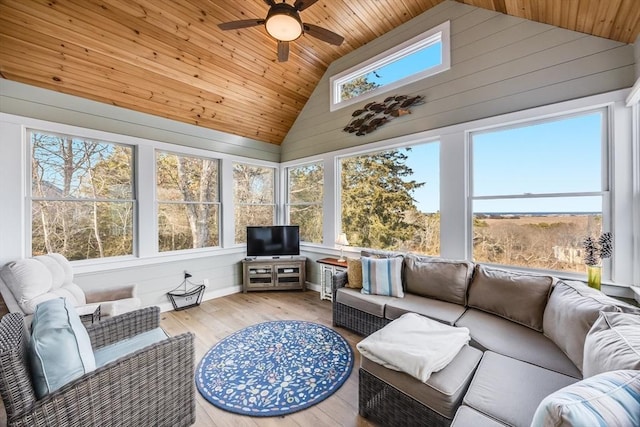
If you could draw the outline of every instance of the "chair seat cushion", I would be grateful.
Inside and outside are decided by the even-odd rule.
[[[56,298],[37,305],[32,322],[32,334],[29,346],[29,358],[34,388],[38,399],[39,399],[88,372],[95,370],[96,366],[89,336],[73,306],[65,298]]]
[[[376,316],[383,318],[385,313],[385,305],[396,298],[388,296],[372,295],[362,294],[359,289],[339,288],[336,293],[336,300],[337,302],[370,314]]]
[[[162,341],[168,337],[166,333],[160,328],[155,328],[132,337],[98,349],[94,352],[95,358],[96,366],[101,367],[109,363],[143,348]]]
[[[416,313],[449,325],[453,325],[462,315],[465,311],[465,307],[461,305],[407,293],[406,292],[404,298],[400,299],[393,299],[386,304],[385,313],[385,317],[391,320],[398,318],[404,314],[410,312]]]
[[[580,371],[564,353],[548,338],[541,333],[497,316],[481,311],[469,308],[454,325],[466,327],[471,331],[471,345],[483,350],[488,350],[539,366],[553,371],[581,379],[582,375]]]
[[[463,405],[458,408],[452,423],[450,427],[505,427],[505,425],[467,406]]]
[[[577,379],[545,369],[508,357],[488,351],[485,352],[467,393],[464,398],[464,404],[490,417],[510,426],[521,427],[529,427],[539,404],[546,396],[562,388],[578,381]]]

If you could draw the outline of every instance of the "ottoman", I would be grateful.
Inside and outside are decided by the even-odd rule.
[[[359,372],[359,412],[361,416],[372,419],[385,426],[449,426],[468,388],[482,355],[480,350],[465,345],[450,363],[443,369],[432,374],[426,384],[406,373],[389,369],[362,356]]]

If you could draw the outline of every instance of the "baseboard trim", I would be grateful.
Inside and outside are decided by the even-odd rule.
[[[220,289],[210,290],[205,290],[203,297],[203,301],[207,301],[238,293],[242,292],[242,286],[236,285]],[[169,302],[155,304],[160,308],[161,312],[174,311],[173,305]]]

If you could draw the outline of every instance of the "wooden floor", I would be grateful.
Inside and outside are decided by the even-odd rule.
[[[201,306],[182,311],[161,313],[161,325],[168,334],[174,335],[191,330],[195,335],[196,365],[212,345],[233,332],[248,326],[265,321],[290,319],[310,321],[332,327],[331,303],[325,300],[321,301],[317,292],[307,291],[305,292],[258,292],[243,294],[236,294],[221,298],[203,302]],[[373,424],[358,415],[358,381],[359,353],[354,346],[363,338],[342,328],[334,328],[348,341],[354,352],[355,357],[354,368],[349,378],[336,393],[318,404],[299,412],[284,416],[262,418],[237,415],[219,409],[208,402],[196,391],[196,426],[244,426],[248,427],[263,426],[333,426],[372,426]]]

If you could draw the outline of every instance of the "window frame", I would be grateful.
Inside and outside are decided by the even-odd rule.
[[[465,131],[465,143],[468,154],[467,159],[467,225],[469,232],[466,241],[469,261],[524,271],[549,274],[559,277],[572,277],[579,273],[562,270],[555,270],[506,264],[497,264],[484,261],[474,261],[473,250],[473,223],[474,219],[473,202],[485,200],[513,200],[551,198],[594,197],[602,197],[602,232],[613,232],[613,225],[611,185],[612,181],[611,171],[612,129],[612,107],[608,105],[597,105],[575,111],[563,111],[555,114],[543,116],[533,116],[526,119],[478,128],[470,128]],[[596,191],[508,194],[486,195],[474,196],[474,183],[473,134],[484,134],[498,131],[523,128],[529,126],[555,122],[600,112],[602,117],[601,142],[600,150],[601,154],[601,191]],[[603,280],[611,280],[612,276],[611,267],[615,254],[615,250],[612,258],[602,259]]]
[[[25,211],[26,219],[24,231],[26,236],[25,249],[25,254],[28,258],[33,256],[33,211],[34,201],[44,201],[82,203],[131,203],[132,212],[131,223],[131,235],[132,252],[128,254],[72,260],[76,263],[96,263],[107,262],[111,260],[134,258],[138,257],[139,227],[138,176],[138,145],[109,138],[109,134],[92,135],[93,132],[82,132],[82,128],[77,128],[58,130],[48,130],[46,126],[25,126],[24,132],[26,165],[25,170],[26,175],[24,192],[26,201]],[[72,197],[61,197],[57,198],[47,197],[35,197],[33,191],[33,174],[32,137],[34,133],[44,134],[54,136],[66,137],[74,139],[93,140],[97,142],[131,148],[131,198],[127,199],[84,198]]]
[[[330,111],[332,112],[365,100],[396,89],[417,81],[440,73],[450,69],[451,61],[450,21],[446,21],[418,35],[371,58],[330,77],[329,81],[330,89]],[[424,70],[388,84],[377,88],[347,100],[341,100],[341,86],[355,78],[401,59],[438,42],[442,42],[442,56],[441,64]]]
[[[216,157],[212,157],[173,150],[154,147],[154,161],[154,205],[155,219],[154,217],[156,240],[156,252],[158,255],[175,253],[200,251],[218,248],[222,247],[222,235],[223,231],[222,216],[222,198],[221,194],[222,184],[222,159]],[[180,201],[162,200],[158,198],[157,183],[157,175],[158,171],[157,162],[159,153],[163,153],[183,157],[198,158],[208,160],[216,161],[217,165],[217,201],[213,202]],[[180,205],[189,204],[196,205],[205,204],[217,206],[218,242],[216,246],[208,246],[197,248],[190,248],[162,251],[159,246],[159,234],[160,230],[159,223],[159,208],[160,204],[173,204]]]
[[[284,211],[284,219],[285,223],[291,225],[290,220],[290,210],[291,206],[318,206],[322,209],[323,205],[325,186],[325,163],[321,158],[316,160],[282,167],[284,174],[286,194],[285,192]],[[322,187],[323,185],[323,196],[316,202],[302,202],[292,203],[290,196],[291,187],[290,180],[290,170],[307,166],[317,164],[322,168],[323,178]],[[321,233],[321,241],[317,243],[301,240],[301,244],[305,243],[315,245],[322,245],[324,242],[324,233]],[[323,224],[324,222],[324,214],[323,216]]]

